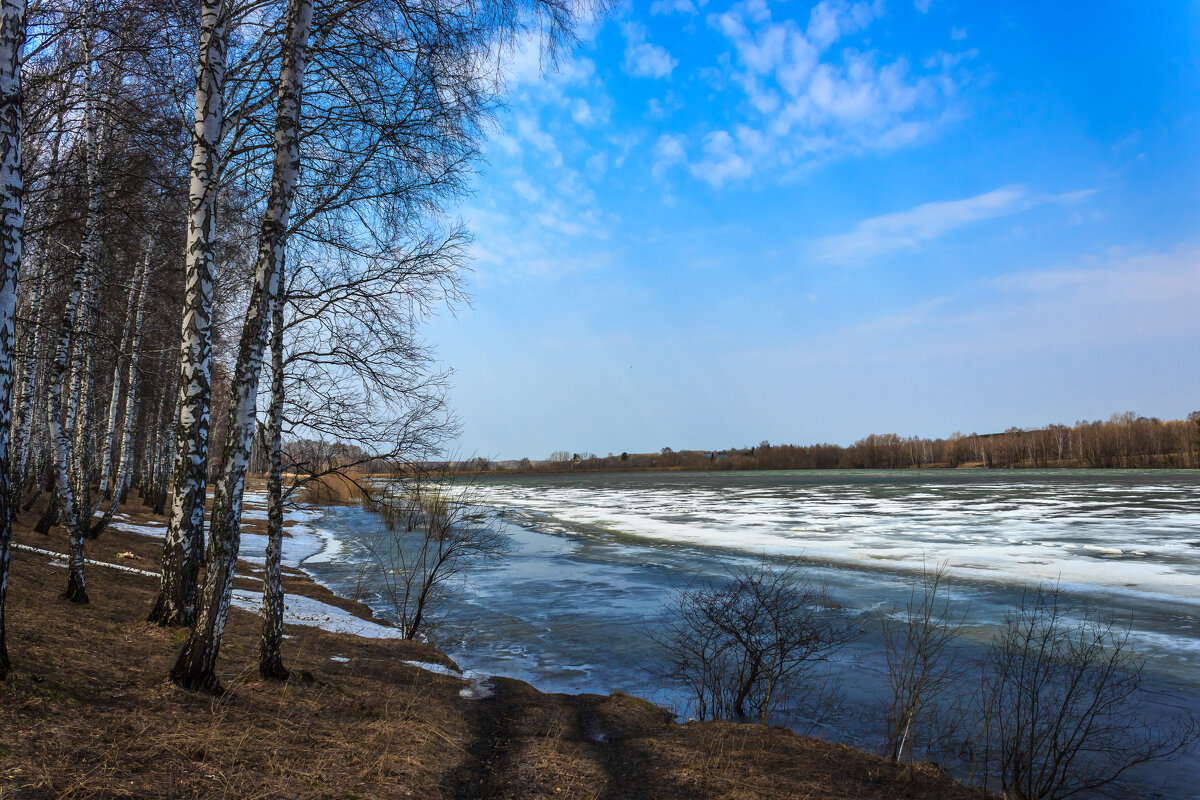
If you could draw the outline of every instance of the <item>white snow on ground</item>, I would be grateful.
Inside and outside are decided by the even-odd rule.
[[[331,632],[380,639],[403,638],[399,629],[362,619],[338,607],[305,596],[289,595],[285,597],[284,624],[307,625]],[[294,520],[298,523],[287,528],[288,537],[283,540],[282,562],[286,566],[299,568],[303,561],[329,561],[341,551],[341,545],[332,536],[301,522],[311,521],[321,516],[320,509],[292,509],[285,512],[285,520]],[[408,660],[404,663],[433,673],[463,680],[466,684],[459,695],[467,699],[480,699],[491,695],[490,677],[469,672],[463,673],[443,665]],[[240,558],[253,563],[264,564],[267,536],[242,532]],[[159,539],[165,537],[166,525],[143,525],[130,522],[127,514],[117,514],[110,524],[116,529]],[[233,589],[231,605],[260,614],[262,599],[261,592]],[[87,559],[86,564],[157,578],[160,572]],[[67,554],[14,543],[12,548],[50,556],[54,565],[66,567]],[[246,492],[248,502],[266,504],[265,492]],[[246,518],[265,519],[265,509],[260,517],[253,508]],[[345,663],[350,659],[333,655],[330,660]]]
[[[49,556],[53,559],[51,563],[55,566],[68,567],[69,554],[29,546],[17,543],[12,543],[13,549],[36,553]],[[129,573],[158,578],[160,573],[116,564],[89,559],[85,559],[85,564],[109,568]]]
[[[433,673],[461,679],[464,675],[461,671],[442,665],[428,662],[424,662],[405,660],[404,664],[416,667]]]
[[[284,623],[307,625],[333,632],[360,636],[366,638],[402,638],[401,630],[361,619],[337,607],[306,597],[290,595],[285,598]],[[462,672],[446,666],[428,662],[406,661],[402,663],[436,674],[463,680],[466,684],[458,693],[465,699],[481,699],[491,695],[490,676],[477,674],[471,671]],[[232,605],[258,613],[261,607],[261,595],[255,592],[234,589],[232,599]],[[342,656],[332,656],[331,660],[345,664],[350,660]]]
[[[284,623],[290,624],[308,625],[332,632],[380,639],[403,638],[399,629],[362,619],[342,609],[308,597],[289,595],[285,599]],[[260,592],[233,589],[232,605],[257,613],[261,610],[262,597]]]
[[[459,691],[459,696],[465,699],[476,700],[490,697],[493,693],[492,676],[477,673],[468,669],[463,675],[468,685]]]
[[[304,562],[327,562],[335,559],[342,549],[341,544],[330,534],[307,523],[319,518],[323,513],[320,509],[308,508],[285,509],[284,521],[294,523],[285,529],[287,534],[283,540],[282,565],[299,569]],[[239,557],[247,562],[260,564],[265,563],[267,536],[243,531]],[[246,491],[243,516],[248,519],[266,519],[266,491]]]
[[[117,513],[109,524],[112,527],[118,530],[143,535],[152,538],[160,539],[164,538],[166,531],[166,524],[145,525],[137,524],[128,521],[129,519],[128,515],[123,513]]]

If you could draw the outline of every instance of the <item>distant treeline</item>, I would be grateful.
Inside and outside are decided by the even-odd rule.
[[[761,470],[945,468],[968,467],[997,468],[1200,468],[1200,412],[1194,412],[1185,420],[1162,420],[1129,412],[1101,421],[1081,421],[1072,426],[1057,424],[1035,429],[1011,428],[999,434],[955,433],[946,438],[903,437],[896,434],[872,434],[846,447],[833,444],[799,445],[773,445],[765,441],[755,446],[720,450],[672,450],[669,446],[656,453],[600,455],[559,451],[543,462],[529,460],[492,462],[482,458],[460,463],[463,468],[490,471],[539,472],[654,470]]]

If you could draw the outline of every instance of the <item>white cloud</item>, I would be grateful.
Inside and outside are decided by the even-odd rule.
[[[703,143],[703,159],[689,167],[692,175],[707,182],[715,188],[722,186],[726,181],[744,178],[750,175],[753,168],[748,158],[742,155],[735,139],[727,131],[715,131],[706,136]]]
[[[519,138],[531,144],[545,155],[552,166],[561,166],[563,162],[563,157],[553,137],[540,128],[536,119],[528,116],[522,116],[517,121],[517,133]]]
[[[966,39],[968,34],[966,28],[960,27],[951,27],[950,34],[951,39],[958,41]]]
[[[571,105],[571,118],[578,124],[585,126],[589,126],[601,120],[595,109],[584,98],[576,98]]]
[[[922,14],[928,13],[932,4],[932,0],[915,0],[914,7]]]
[[[647,29],[637,22],[629,22],[621,25],[626,41],[624,56],[624,68],[627,73],[635,77],[670,78],[672,71],[678,63],[665,48],[647,42]]]
[[[818,242],[815,249],[818,258],[829,262],[852,263],[919,247],[963,227],[985,220],[1012,215],[1049,202],[1076,202],[1090,195],[1091,191],[1075,192],[1057,195],[1033,194],[1025,186],[1011,185],[962,200],[929,202],[906,211],[883,215],[862,221],[849,233],[827,237]]]
[[[542,195],[542,191],[527,178],[521,178],[512,182],[512,186],[515,191],[528,202],[534,203],[541,199]]]
[[[744,0],[722,13],[709,14],[708,24],[731,42],[734,58],[726,60],[712,82],[717,92],[729,85],[741,88],[752,112],[742,123],[756,128],[763,136],[755,152],[735,149],[750,137],[736,136],[733,150],[723,150],[720,162],[731,168],[703,168],[697,173],[712,183],[767,170],[785,178],[801,174],[813,161],[910,145],[935,134],[946,115],[947,104],[967,76],[962,64],[976,53],[941,53],[920,62],[922,70],[915,70],[907,57],[887,58],[848,39],[863,32],[884,14],[882,1],[825,0],[812,8],[804,28],[793,19],[775,21],[765,0]]]
[[[692,0],[654,0],[649,8],[652,15],[677,13],[695,14],[701,8],[707,5],[707,0],[697,0],[697,2],[692,2]]]
[[[681,135],[667,135],[660,136],[655,146],[652,174],[655,178],[661,178],[672,165],[686,161],[686,138]]]
[[[883,4],[878,0],[872,4],[861,2],[852,4],[839,0],[825,0],[812,9],[806,34],[809,41],[819,49],[825,49],[842,37],[859,31],[867,27],[872,20],[883,14]]]
[[[596,152],[588,158],[586,165],[586,169],[589,175],[594,178],[598,178],[604,175],[608,168],[608,158],[606,152]]]

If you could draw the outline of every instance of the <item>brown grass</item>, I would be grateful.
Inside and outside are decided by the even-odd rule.
[[[452,665],[442,653],[425,644],[337,635],[302,626],[288,626],[284,658],[294,677],[284,686],[260,680],[256,669],[259,618],[248,612],[232,609],[220,666],[227,693],[220,700],[179,690],[165,679],[186,633],[145,623],[157,580],[98,567],[88,567],[90,604],[78,607],[59,599],[67,574],[44,556],[19,550],[13,552],[8,642],[16,673],[0,686],[0,799],[14,798],[502,798],[940,798],[955,800],[981,797],[928,768],[904,777],[897,768],[872,756],[779,729],[719,723],[675,725],[664,710],[631,696],[546,695],[521,682],[497,678],[494,696],[481,701],[460,698],[461,682],[404,664],[405,659]],[[156,570],[158,541],[113,529],[89,545],[89,558],[115,562],[120,552],[135,554],[118,562]],[[368,617],[370,612],[292,573],[287,590],[316,597]],[[61,552],[66,550],[61,528],[45,538],[29,531],[30,512],[16,528],[16,541]],[[249,565],[241,564],[238,586],[260,588]]]
[[[321,505],[329,505],[361,502],[364,496],[362,491],[355,481],[360,481],[366,478],[365,474],[361,475],[353,474],[352,478],[335,473],[316,479],[302,487],[300,492],[302,501],[307,503]]]

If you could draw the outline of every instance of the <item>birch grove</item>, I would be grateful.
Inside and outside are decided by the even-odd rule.
[[[0,674],[9,670],[4,633],[10,527],[67,557],[65,597],[76,604],[90,601],[85,548],[135,503],[165,519],[159,590],[149,620],[191,630],[170,677],[185,688],[221,692],[218,658],[240,552],[242,505],[248,485],[265,488],[269,507],[260,673],[284,681],[282,552],[285,505],[322,478],[429,459],[455,428],[446,399],[446,374],[419,330],[435,309],[465,301],[462,285],[470,233],[447,220],[477,164],[486,121],[498,106],[504,50],[538,36],[549,53],[569,39],[577,7],[558,1],[393,4],[384,0],[202,0],[193,8],[123,0],[51,0],[26,12],[25,3],[0,0],[0,558]],[[270,344],[270,381],[262,375]]]

